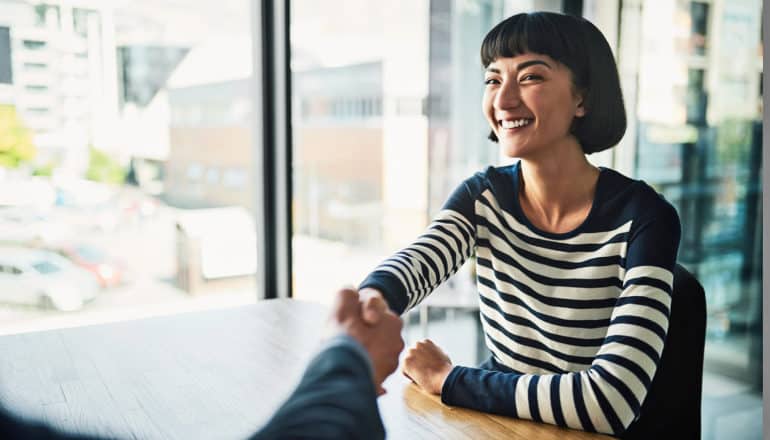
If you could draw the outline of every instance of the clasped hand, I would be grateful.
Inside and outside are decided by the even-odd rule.
[[[398,367],[398,356],[405,346],[401,334],[403,324],[401,319],[387,308],[384,300],[365,302],[361,302],[358,293],[351,289],[342,289],[337,294],[329,325],[333,333],[344,333],[359,342],[368,353],[373,369],[373,381],[379,396],[385,392],[382,383]]]
[[[430,393],[440,395],[444,383],[453,367],[450,358],[437,346],[429,338],[416,343],[414,347],[408,350],[402,364],[402,373],[420,387]],[[365,289],[360,293],[364,312],[364,321],[370,324],[376,324],[380,318],[388,309],[387,305],[380,293],[373,289]]]

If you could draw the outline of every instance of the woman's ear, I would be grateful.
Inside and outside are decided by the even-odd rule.
[[[574,117],[582,117],[586,115],[585,101],[585,97],[588,92],[584,89],[580,88],[573,84],[573,88],[572,90],[574,101],[575,106],[575,110]]]
[[[581,117],[585,116],[586,113],[585,108],[583,105],[582,100],[578,105],[575,112],[575,117]]]
[[[584,104],[583,95],[584,94],[580,93],[576,95],[576,104],[575,117],[581,117],[585,116],[586,112],[586,110]]]

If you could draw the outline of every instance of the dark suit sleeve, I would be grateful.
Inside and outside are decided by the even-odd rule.
[[[72,434],[61,432],[42,424],[24,420],[8,413],[4,410],[0,408],[0,438],[7,439],[42,440],[96,440],[96,438],[82,435]]]
[[[338,338],[311,361],[299,385],[266,425],[250,439],[255,440],[278,439],[383,439],[385,435],[376,400],[376,393],[372,379],[371,369],[366,352],[352,338]]]

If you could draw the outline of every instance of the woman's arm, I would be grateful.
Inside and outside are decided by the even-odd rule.
[[[378,266],[358,287],[363,297],[380,293],[394,313],[401,314],[419,303],[440,284],[453,275],[472,254],[475,244],[475,230],[474,201],[480,190],[482,177],[478,174],[464,182],[457,188],[426,230],[415,242],[393,255]]]

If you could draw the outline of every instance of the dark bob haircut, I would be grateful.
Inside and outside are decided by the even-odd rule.
[[[516,56],[526,53],[535,53],[548,56],[570,69],[575,90],[582,95],[586,113],[583,117],[574,119],[571,132],[577,139],[586,154],[602,151],[616,145],[624,135],[626,128],[626,114],[616,64],[609,45],[600,31],[591,22],[579,17],[547,12],[516,14],[497,24],[484,38],[481,48],[481,61],[485,68],[498,58]],[[492,131],[488,137],[497,143],[497,136]]]

